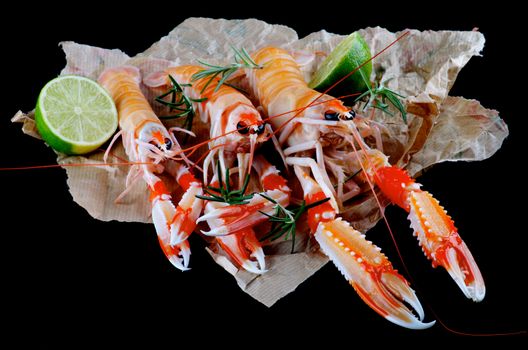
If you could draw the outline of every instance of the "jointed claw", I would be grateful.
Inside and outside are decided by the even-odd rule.
[[[434,197],[428,192],[421,190],[419,185],[402,169],[392,166],[386,166],[376,170],[374,174],[375,181],[382,191],[391,201],[409,212],[409,219],[412,227],[426,256],[432,260],[434,267],[439,265],[444,267],[467,297],[477,302],[483,300],[485,293],[485,283],[478,267],[471,253],[459,235],[452,219]]]

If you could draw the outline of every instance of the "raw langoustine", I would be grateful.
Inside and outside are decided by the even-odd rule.
[[[243,181],[254,167],[260,181],[261,187],[267,196],[273,198],[284,206],[289,204],[289,189],[275,167],[270,164],[262,157],[253,158],[256,146],[266,140],[270,132],[269,126],[263,122],[259,112],[245,95],[230,86],[219,84],[219,78],[211,80],[205,79],[192,79],[196,74],[204,69],[200,66],[187,65],[170,67],[163,71],[154,73],[144,79],[144,83],[151,88],[168,89],[171,83],[169,76],[182,86],[184,94],[194,101],[194,109],[203,122],[210,126],[209,152],[204,160],[203,169],[204,184],[216,189],[224,182],[232,188],[230,176],[223,178],[227,170],[238,170],[238,190],[244,190]],[[207,221],[210,231],[201,231],[205,235],[214,237],[219,244],[238,265],[251,272],[259,274],[266,271],[264,253],[252,227],[268,219],[258,211],[272,213],[273,205],[261,196],[253,195],[248,201],[248,205],[230,205],[224,202],[205,201],[204,214],[196,222]],[[215,156],[220,174],[214,173]],[[209,182],[211,168],[214,174]],[[238,167],[233,168],[236,162]],[[248,206],[252,210],[246,210]]]
[[[195,196],[203,194],[202,185],[189,171],[185,165],[176,163],[175,168],[176,180],[185,192],[176,207],[173,203],[171,195],[163,181],[155,173],[164,171],[162,162],[173,159],[181,149],[177,140],[171,130],[166,128],[155,114],[140,89],[141,75],[137,67],[126,66],[108,69],[101,74],[99,82],[109,93],[115,101],[118,112],[120,132],[116,136],[121,135],[126,153],[131,161],[141,163],[132,168],[127,179],[127,188],[141,175],[151,191],[152,217],[162,250],[173,265],[179,269],[184,270],[188,268],[190,256],[190,249],[187,238],[195,229],[197,220],[202,210],[202,200]]]
[[[390,164],[387,157],[379,150],[368,146],[362,137],[370,133],[369,120],[358,115],[344,106],[342,102],[328,95],[320,93],[308,87],[294,58],[284,49],[269,47],[258,50],[251,58],[264,68],[259,70],[246,70],[247,79],[252,93],[263,109],[283,145],[287,164],[293,166],[297,177],[303,188],[305,200],[309,203],[328,196],[330,201],[308,211],[309,228],[322,249],[336,265],[366,303],[390,321],[409,328],[425,328],[432,324],[422,323],[423,313],[420,304],[406,280],[394,270],[385,255],[362,235],[340,218],[336,218],[342,202],[353,197],[335,191],[330,174],[339,181],[361,169],[363,179],[372,187],[375,183],[392,202],[408,211],[411,224],[426,255],[436,265],[444,266],[465,295],[475,301],[481,301],[485,294],[485,285],[480,272],[469,250],[458,234],[452,220],[430,193],[421,190],[419,185],[403,170]],[[340,166],[332,159],[337,151],[350,162]],[[415,309],[421,320],[416,318],[400,300],[404,300]],[[336,136],[341,140],[335,143]]]

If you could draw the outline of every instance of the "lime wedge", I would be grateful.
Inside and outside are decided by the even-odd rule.
[[[364,39],[358,32],[354,32],[340,42],[333,51],[329,54],[313,77],[309,84],[310,87],[321,92],[329,88],[349,73],[357,69],[356,72],[340,83],[328,93],[337,96],[336,92],[344,94],[362,93],[367,90],[370,83],[370,76],[372,71],[371,54],[368,46]],[[367,63],[361,66],[365,61]]]
[[[116,108],[112,99],[104,89],[94,81],[84,77],[76,76],[62,76],[48,82],[41,91],[38,98],[35,115],[36,126],[42,137],[56,151],[71,155],[88,153],[98,148],[108,140],[116,131],[118,123],[118,117]]]

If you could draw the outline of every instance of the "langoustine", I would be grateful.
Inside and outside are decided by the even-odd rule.
[[[127,179],[127,188],[133,184],[137,178],[142,177],[151,192],[152,217],[161,247],[170,262],[179,269],[184,270],[188,269],[190,257],[190,248],[187,238],[194,230],[196,226],[196,221],[201,213],[203,201],[195,196],[203,194],[202,185],[192,174],[184,164],[174,163],[174,172],[178,183],[184,191],[179,203],[175,206],[170,192],[165,184],[156,174],[162,172],[164,168],[164,162],[169,161],[176,162],[172,158],[181,153],[181,148],[172,131],[164,126],[154,112],[139,87],[141,80],[140,72],[136,67],[130,66],[106,69],[99,78],[99,82],[109,93],[115,101],[118,112],[120,130],[114,140],[121,134],[125,150],[130,161],[140,163],[132,168]]]
[[[154,73],[144,79],[144,83],[151,88],[167,89],[171,83],[169,75],[183,87],[183,93],[193,100],[194,109],[203,122],[210,126],[209,152],[204,160],[203,169],[204,185],[217,189],[225,184],[229,189],[234,187],[230,175],[237,169],[238,175],[238,189],[243,197],[246,188],[244,184],[253,168],[258,175],[260,186],[267,196],[273,198],[284,206],[288,206],[290,190],[276,168],[270,164],[262,157],[253,157],[258,144],[266,140],[270,132],[270,128],[262,119],[259,112],[247,97],[232,87],[218,84],[220,79],[192,79],[196,74],[204,69],[199,66],[187,65],[167,68],[163,71]],[[247,200],[247,205],[231,205],[231,203],[206,200],[204,214],[196,222],[207,221],[210,231],[201,231],[205,235],[214,237],[223,250],[227,252],[234,262],[248,271],[259,274],[264,273],[266,269],[264,253],[253,229],[257,225],[266,220],[266,216],[260,212],[273,212],[273,205],[262,197],[253,193]],[[219,169],[218,173],[214,172],[215,167]]]
[[[308,219],[311,232],[324,252],[334,263],[366,303],[382,316],[395,323],[408,328],[428,328],[434,323],[423,323],[423,310],[408,282],[395,270],[384,254],[361,234],[340,218],[336,218],[344,201],[353,197],[357,189],[351,189],[350,193],[336,192],[331,180],[335,179],[342,184],[345,175],[357,174],[359,168],[363,173],[359,177],[370,184],[375,183],[391,201],[408,211],[411,224],[427,257],[436,265],[444,266],[467,297],[477,301],[482,300],[485,294],[484,282],[474,259],[457,232],[452,220],[434,198],[427,192],[420,190],[420,185],[416,183],[401,169],[390,165],[388,158],[379,150],[369,147],[362,137],[370,133],[368,121],[347,108],[339,100],[311,89],[307,85],[295,60],[286,50],[270,47],[259,50],[252,55],[253,61],[264,66],[262,70],[246,70],[247,79],[252,93],[259,102],[283,145],[287,164],[293,166],[297,177],[303,189],[305,200],[309,203],[328,197],[330,201],[308,211]],[[332,161],[332,155],[338,149],[347,151],[340,154],[349,158],[346,166],[341,167]],[[413,307],[418,315],[418,320],[402,301]]]

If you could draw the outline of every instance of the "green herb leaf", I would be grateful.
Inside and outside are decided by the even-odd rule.
[[[376,108],[393,117],[393,113],[389,111],[389,106],[386,102],[387,99],[400,113],[404,122],[407,123],[407,114],[406,109],[400,99],[405,97],[400,94],[376,82],[374,88],[372,88],[368,77],[365,77],[362,68],[358,71],[368,89],[368,90],[356,98],[355,102],[362,100],[368,95],[368,99],[363,108],[363,112],[370,108]],[[381,79],[381,77],[377,77],[377,79]]]
[[[392,116],[393,114],[389,109],[389,104],[386,103],[386,101],[390,102],[400,113],[404,122],[407,123],[407,114],[406,109],[400,99],[404,97],[403,96],[383,86],[380,86],[376,83],[375,87],[368,90],[359,96],[357,97],[355,101],[364,100],[364,98],[368,96],[368,98],[363,108],[363,112],[364,111],[370,108],[375,108],[379,109],[385,113]]]

